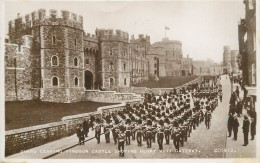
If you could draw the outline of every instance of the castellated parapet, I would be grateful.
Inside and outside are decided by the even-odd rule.
[[[98,43],[98,39],[97,36],[89,33],[84,33],[84,41],[88,41]]]
[[[47,12],[46,11],[45,9],[40,9],[38,10],[26,15],[23,17],[19,16],[13,21],[9,21],[9,34],[16,33],[27,30],[34,27],[42,25],[57,25],[66,26],[83,30],[83,17],[74,13],[70,13],[69,11],[63,10],[60,11],[52,9]]]
[[[109,29],[96,29],[96,35],[99,39],[101,41],[120,41],[128,43],[129,41],[129,34],[126,32],[122,31],[118,29],[117,30]]]
[[[150,42],[150,36],[148,35],[144,36],[143,34],[139,34],[138,39],[137,37],[136,39],[134,35],[131,35],[131,37],[130,42],[134,42],[138,40],[146,40],[146,42]]]

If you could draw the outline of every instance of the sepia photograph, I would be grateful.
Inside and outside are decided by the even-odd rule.
[[[3,89],[1,95],[3,99],[3,115],[1,115],[3,130],[3,162],[11,162],[15,160],[46,159],[50,160],[61,159],[68,161],[75,159],[137,159],[253,159],[259,159],[257,120],[257,75],[256,50],[259,46],[260,40],[257,36],[256,9],[259,4],[257,0],[222,0],[150,1],[11,1],[6,0],[1,5],[1,49],[1,62]]]

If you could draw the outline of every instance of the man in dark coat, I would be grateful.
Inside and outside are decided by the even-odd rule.
[[[236,92],[237,97],[239,97],[239,87],[237,85]]]
[[[251,120],[251,140],[254,140],[254,137],[256,133],[256,122],[253,117]]]
[[[236,111],[239,117],[240,117],[240,114],[242,114],[243,105],[241,100],[239,98],[238,104],[237,102],[237,107]]]
[[[244,135],[244,145],[243,146],[249,145],[248,144],[248,136],[250,123],[248,118],[245,114],[243,122],[243,127],[242,127]]]
[[[228,128],[229,136],[227,137],[231,137],[232,133],[232,131],[234,119],[233,115],[231,113],[229,114],[228,123]]]
[[[88,120],[85,119],[83,122],[83,129],[85,137],[88,137],[89,129],[89,124]]]
[[[237,136],[239,124],[238,120],[236,116],[237,115],[234,116],[233,127],[234,136],[233,140],[236,141],[237,140]]]

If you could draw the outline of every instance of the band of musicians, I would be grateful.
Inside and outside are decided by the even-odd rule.
[[[211,124],[212,114],[217,107],[219,102],[222,102],[222,86],[218,78],[215,82],[211,80],[209,81],[204,81],[200,84],[196,83],[191,84],[179,90],[175,89],[169,93],[164,93],[161,95],[157,96],[152,93],[146,93],[144,99],[144,103],[133,104],[133,106],[127,104],[124,110],[112,112],[102,116],[102,118],[95,118],[91,117],[90,119],[84,121],[82,126],[77,128],[77,134],[79,138],[79,145],[84,144],[84,138],[88,136],[90,125],[95,132],[95,136],[98,145],[100,142],[100,137],[104,135],[106,143],[113,143],[118,146],[119,156],[124,157],[125,146],[130,145],[132,141],[136,141],[138,146],[147,146],[147,148],[151,148],[154,143],[158,143],[159,150],[163,150],[165,145],[173,145],[176,151],[179,152],[179,149],[184,146],[185,143],[192,134],[192,131],[196,129],[199,125],[205,125],[205,129],[210,129]],[[110,142],[112,137],[113,142]]]

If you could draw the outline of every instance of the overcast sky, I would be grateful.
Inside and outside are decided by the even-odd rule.
[[[84,26],[84,30],[88,33],[94,34],[96,28],[105,28],[120,29],[128,32],[130,36],[133,34],[138,38],[138,34],[146,34],[151,36],[151,43],[162,40],[164,36],[164,29],[165,25],[171,29],[165,34],[172,40],[180,40],[183,44],[183,53],[185,57],[187,54],[195,60],[207,59],[208,58],[220,63],[222,61],[223,45],[230,45],[231,49],[238,49],[238,23],[240,18],[244,18],[245,12],[245,8],[242,0],[225,1],[215,0],[210,1],[188,1],[154,2],[85,2],[81,1],[77,2],[32,2],[28,1],[12,2],[7,2],[5,10],[6,12],[6,23],[7,25],[9,20],[12,20],[16,18],[18,12],[22,16],[40,8],[51,9],[65,9],[76,13],[83,16]],[[6,31],[9,27],[6,25]]]

